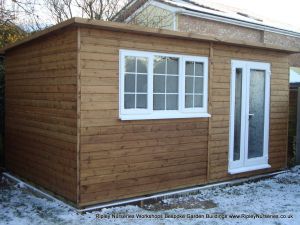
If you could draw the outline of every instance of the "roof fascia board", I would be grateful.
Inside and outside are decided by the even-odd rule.
[[[137,2],[139,0],[136,0],[132,1],[126,6],[124,7],[129,8]]]
[[[76,18],[72,18],[60,23],[45,29],[41,31],[39,31],[21,40],[14,43],[8,45],[1,49],[0,50],[0,54],[2,54],[7,50],[19,45],[26,43],[34,39],[36,39],[40,37],[56,31],[66,27],[70,25],[75,24]]]

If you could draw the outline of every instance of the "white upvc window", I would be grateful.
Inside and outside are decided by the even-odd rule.
[[[207,113],[207,97],[208,87],[207,80],[208,72],[207,59],[204,61],[194,57],[184,57],[183,59],[184,73],[184,77],[183,81],[185,89],[184,90],[184,106],[185,112],[198,112]]]
[[[180,118],[186,118],[209,117],[207,110],[208,74],[208,57],[189,56],[173,54],[138,51],[126,50],[120,50],[120,75],[119,98],[120,119],[125,120],[157,119]]]

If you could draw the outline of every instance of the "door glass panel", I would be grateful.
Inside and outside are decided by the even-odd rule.
[[[235,103],[234,116],[235,114],[234,123],[234,151],[233,160],[235,161],[240,160],[240,153],[241,133],[241,117],[242,97],[242,70],[241,68],[237,68],[236,70],[235,85]]]
[[[252,158],[259,157],[263,156],[264,130],[264,116],[265,100],[264,102],[265,96],[265,71],[259,70],[250,70],[250,79],[249,102],[249,125],[248,148],[248,159]]]

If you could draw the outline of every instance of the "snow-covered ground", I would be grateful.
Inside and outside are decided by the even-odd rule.
[[[266,225],[270,224],[279,225],[300,225],[300,167],[295,167],[291,171],[257,182],[251,182],[236,186],[219,188],[221,187],[207,189],[196,195],[190,195],[182,197],[166,199],[161,202],[142,208],[135,206],[127,206],[104,209],[84,214],[79,214],[59,201],[46,199],[28,190],[21,184],[14,184],[10,183],[4,178],[0,178],[0,224],[9,224],[13,225],[24,224],[28,225],[43,224],[51,225],[52,224],[118,224],[122,225],[131,224],[143,224],[147,225],[154,224],[164,225],[171,224],[237,224],[255,224]],[[286,217],[284,218],[252,218],[255,217],[273,217]],[[125,217],[127,218],[113,218],[114,216]],[[231,218],[235,216],[239,216],[244,218]],[[190,218],[193,217],[205,217],[203,218]]]

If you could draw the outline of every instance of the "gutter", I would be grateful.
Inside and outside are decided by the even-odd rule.
[[[279,34],[300,38],[300,33],[283,29],[270,26],[240,20],[227,17],[223,16],[217,16],[213,14],[204,13],[200,12],[193,12],[189,10],[181,9],[175,13],[180,14],[195,17],[211,20],[219,22],[226,23],[239,26],[263,31],[267,31]]]

